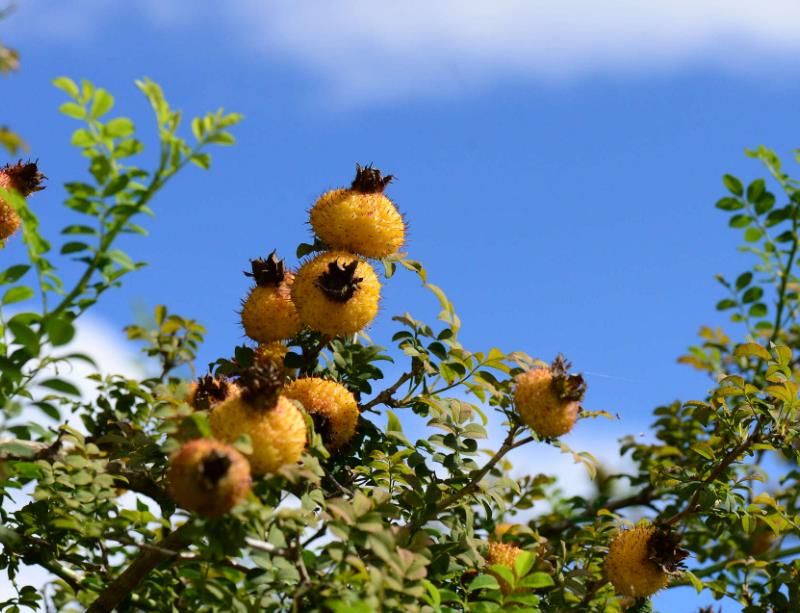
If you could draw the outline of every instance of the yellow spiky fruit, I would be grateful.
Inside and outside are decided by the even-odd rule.
[[[20,159],[15,165],[8,164],[0,169],[0,187],[7,190],[15,190],[24,198],[34,192],[44,189],[41,183],[45,177],[38,170],[37,164],[33,162],[24,163]],[[3,241],[13,235],[19,228],[21,224],[21,219],[13,206],[4,199],[0,197],[0,241]]]
[[[210,517],[216,517],[226,514],[246,497],[251,487],[250,467],[245,457],[234,448],[220,442],[208,439],[196,439],[186,443],[172,456],[167,476],[168,490],[174,501],[183,508]]]
[[[488,546],[487,561],[488,565],[502,565],[514,571],[514,563],[516,559],[523,550],[518,547],[505,543],[490,541]],[[510,592],[511,586],[498,574],[492,573],[490,569],[489,573],[493,575],[497,580],[503,593],[506,594]]]
[[[235,384],[223,377],[214,377],[206,375],[191,383],[188,390],[185,401],[193,408],[200,411],[211,409],[217,404],[226,400],[231,396],[239,393],[239,390]]]
[[[357,256],[342,250],[322,253],[304,264],[297,273],[292,286],[292,298],[299,312],[301,321],[313,329],[331,336],[357,333],[370,323],[377,313],[380,297],[380,283],[371,265]]]
[[[304,417],[296,405],[279,393],[284,375],[272,366],[256,364],[241,375],[238,382],[241,393],[216,406],[209,417],[209,423],[214,437],[231,444],[243,435],[249,435],[252,445],[252,452],[248,457],[253,473],[258,475],[275,472],[284,465],[293,464],[299,460],[307,442],[307,431]]]
[[[252,272],[244,273],[255,279],[256,283],[243,303],[241,314],[242,325],[248,337],[261,343],[267,343],[290,338],[299,332],[302,327],[297,311],[291,297],[291,290],[293,275],[285,270],[284,262],[278,259],[274,250],[267,259],[260,258],[251,262]]]
[[[674,534],[667,530],[645,522],[631,529],[619,532],[610,544],[609,551],[604,563],[604,570],[606,577],[613,585],[617,593],[623,596],[638,598],[650,596],[667,586],[672,576],[678,573],[683,559],[688,555],[686,551],[677,547],[678,539]]]
[[[327,192],[320,197],[312,208],[310,214],[310,223],[315,233],[322,241],[333,249],[354,252],[370,258],[383,258],[395,253],[403,246],[405,239],[405,222],[393,203],[383,192],[392,179],[391,175],[384,177],[378,169],[357,165],[357,175],[349,189],[338,189]]]
[[[353,394],[339,383],[315,377],[308,377],[294,380],[285,387],[284,394],[287,398],[300,402],[314,421],[316,431],[320,434],[327,449],[332,452],[341,449],[352,439],[355,433],[359,415],[358,405]]]
[[[517,411],[522,421],[541,437],[558,437],[570,431],[576,422],[586,387],[581,375],[568,374],[569,363],[560,354],[549,367],[532,369],[517,376],[515,380],[514,400]]]

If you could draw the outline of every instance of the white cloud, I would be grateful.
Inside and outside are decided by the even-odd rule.
[[[230,41],[271,62],[284,62],[304,70],[318,86],[315,93],[326,95],[325,101],[348,104],[462,93],[509,81],[531,80],[557,83],[602,75],[640,75],[707,68],[728,72],[773,73],[790,68],[800,47],[800,4],[791,0],[773,0],[767,4],[746,0],[682,0],[643,2],[636,0],[577,0],[558,2],[539,0],[411,0],[381,4],[364,0],[308,0],[302,3],[231,0],[221,5],[147,0],[134,4],[81,0],[63,6],[32,0],[19,9],[20,30],[89,43],[88,35],[115,19],[131,24],[131,11],[137,11],[157,29],[196,28],[201,38],[203,28],[224,28],[231,32]]]
[[[677,0],[662,2],[576,0],[569,2],[507,0],[503,2],[448,0],[433,2],[421,0],[379,4],[358,0],[334,2],[269,3],[254,1],[232,3],[231,11],[250,42],[268,54],[283,53],[323,79],[339,97],[394,98],[411,94],[427,94],[475,88],[508,78],[560,81],[602,74],[645,73],[708,65],[725,70],[737,70],[747,63],[761,64],[790,56],[800,48],[800,37],[795,36],[800,22],[800,4],[786,0],[758,4],[747,0]]]

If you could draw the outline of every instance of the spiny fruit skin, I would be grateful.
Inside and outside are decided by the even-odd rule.
[[[369,166],[365,167],[357,166],[357,175],[350,188],[332,190],[322,195],[311,209],[310,218],[311,225],[316,235],[331,248],[354,252],[370,258],[381,258],[389,256],[401,248],[405,240],[405,225],[402,217],[390,199],[382,193],[392,178],[391,174],[383,178],[380,171]]]
[[[239,393],[239,389],[234,383],[223,377],[213,377],[210,375],[205,375],[196,381],[192,382],[189,387],[186,398],[186,402],[193,408],[200,411],[211,409],[217,404],[226,400],[231,396]]]
[[[245,457],[234,448],[220,442],[208,439],[196,439],[186,443],[173,455],[167,476],[169,492],[175,502],[185,509],[210,517],[216,517],[226,514],[246,497],[251,487],[250,467]]]
[[[558,356],[550,367],[532,369],[517,376],[514,397],[516,407],[522,421],[541,437],[558,437],[570,431],[575,424],[585,390],[585,383],[580,375],[568,374],[569,364],[562,356]]]
[[[215,437],[232,443],[241,436],[246,434],[250,437],[253,450],[249,457],[253,473],[258,475],[275,472],[283,465],[296,463],[300,458],[306,443],[307,434],[305,420],[299,409],[285,397],[280,396],[276,404],[271,408],[252,404],[240,396],[231,399],[217,406],[212,412],[209,418],[210,427]]]
[[[284,395],[288,398],[300,402],[314,421],[316,430],[320,434],[327,449],[332,452],[341,449],[352,439],[356,431],[359,414],[358,406],[354,395],[342,385],[336,382],[314,377],[307,377],[292,381],[284,390]]]
[[[20,159],[15,165],[8,164],[0,169],[0,187],[7,190],[14,189],[21,195],[25,197],[36,191],[44,189],[41,183],[45,178],[38,170],[37,164],[33,162],[24,163]],[[21,224],[21,220],[13,206],[4,199],[0,198],[0,241],[7,239],[17,231]]]
[[[296,309],[291,298],[292,273],[285,271],[283,261],[277,259],[274,252],[266,259],[259,259],[251,261],[252,271],[244,274],[255,279],[256,285],[250,292],[244,302],[241,314],[241,321],[247,336],[256,341],[264,343],[291,338],[301,330],[302,326]]]
[[[677,538],[666,530],[650,524],[640,524],[632,529],[621,531],[611,542],[608,555],[604,563],[604,573],[620,595],[637,598],[650,596],[668,585],[671,578],[681,567],[681,561],[689,554],[677,546]]]
[[[514,563],[517,557],[522,551],[520,548],[513,545],[499,542],[490,541],[488,547],[487,561],[489,565],[503,565],[514,571]],[[510,592],[511,586],[500,576],[489,571],[497,580],[503,593],[506,594]]]
[[[331,336],[357,333],[370,323],[377,313],[380,299],[380,283],[371,265],[357,256],[344,251],[332,251],[322,253],[304,264],[297,273],[292,286],[292,298],[303,322],[313,329]]]
[[[214,436],[230,444],[243,435],[249,435],[252,445],[252,452],[248,457],[253,473],[258,475],[277,471],[283,465],[297,463],[306,445],[307,435],[305,419],[298,407],[279,393],[284,376],[272,365],[256,365],[241,374],[237,382],[242,389],[241,393],[216,406],[209,417],[209,423]]]

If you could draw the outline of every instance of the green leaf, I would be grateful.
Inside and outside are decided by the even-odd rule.
[[[387,410],[387,416],[388,420],[387,427],[387,432],[402,432],[402,427],[401,423],[399,419],[391,410]]]
[[[85,109],[81,106],[75,103],[68,102],[63,104],[59,107],[59,111],[63,114],[69,117],[80,120],[85,118],[86,114]]]
[[[73,132],[71,139],[71,144],[74,146],[83,148],[90,147],[95,144],[96,140],[93,134],[84,128],[79,128]]]
[[[114,104],[114,98],[108,91],[102,88],[98,88],[95,92],[94,99],[90,111],[90,116],[95,119],[96,119],[104,115],[110,111]]]
[[[729,226],[733,228],[743,228],[748,226],[753,220],[749,215],[743,214],[737,214],[732,217],[729,221]]]
[[[757,357],[764,360],[769,361],[771,356],[768,350],[762,346],[756,343],[745,343],[737,346],[734,351],[734,355],[737,357],[747,356],[745,357]]]
[[[535,557],[531,552],[525,551],[521,551],[514,560],[514,571],[517,577],[523,577],[527,575],[532,568],[535,561]]]
[[[13,456],[19,458],[28,458],[33,457],[36,453],[32,447],[15,441],[9,441],[7,442],[0,442],[0,452],[4,455]]]
[[[742,273],[737,279],[735,285],[737,290],[740,291],[742,290],[750,284],[753,278],[752,272],[748,272]]]
[[[474,578],[469,585],[467,589],[470,592],[482,589],[489,589],[496,590],[500,588],[498,581],[494,576],[482,574]]]
[[[66,93],[73,98],[76,99],[79,97],[80,93],[77,84],[72,80],[67,77],[63,76],[57,78],[52,81],[52,83],[56,88],[60,89]]]
[[[724,197],[717,202],[715,206],[721,210],[730,211],[738,210],[744,208],[744,203],[740,200],[736,198],[730,197]]]
[[[61,254],[68,254],[75,253],[86,250],[90,247],[85,243],[77,241],[70,241],[63,245],[60,251]]]
[[[189,161],[203,169],[207,171],[210,167],[211,162],[211,158],[209,154],[205,153],[197,153],[192,155],[189,159]]]
[[[714,459],[714,455],[713,450],[707,442],[702,441],[691,445],[690,448],[696,453],[707,459],[712,460]]]
[[[550,587],[554,585],[554,580],[549,574],[542,572],[535,572],[525,578],[518,583],[519,587],[526,587],[536,589]]]
[[[80,390],[72,384],[62,379],[56,378],[52,378],[39,382],[39,385],[62,393],[77,396],[81,396]]]
[[[684,571],[683,576],[689,579],[690,582],[696,590],[698,594],[702,592],[705,588],[705,584],[697,577],[690,571]]]
[[[207,137],[206,142],[210,144],[215,144],[228,146],[236,144],[235,137],[231,134],[225,131],[221,131]]]
[[[103,129],[106,136],[117,138],[122,138],[128,136],[134,132],[134,124],[130,119],[123,117],[119,117],[110,120],[104,127]]]
[[[734,176],[726,173],[723,177],[723,182],[724,184],[730,192],[737,196],[743,196],[743,186],[740,180]]]
[[[49,318],[44,320],[44,328],[51,343],[55,346],[60,346],[68,343],[75,337],[75,329],[71,322],[63,318],[57,318],[55,319]]]
[[[30,270],[30,265],[20,264],[18,265],[14,265],[8,268],[0,274],[0,285],[3,285],[16,282]]]
[[[755,204],[761,197],[764,193],[765,189],[765,181],[762,179],[757,179],[750,184],[747,189],[747,199],[750,203]]]
[[[762,229],[755,227],[749,227],[745,232],[744,237],[745,241],[750,242],[757,242],[764,236],[764,232]]]
[[[755,286],[757,287],[750,287],[742,296],[742,302],[746,304],[754,302],[762,298],[764,292],[761,287]]]
[[[120,192],[126,188],[130,180],[130,175],[123,174],[112,179],[105,187],[102,193],[102,197],[110,197]]]
[[[15,303],[30,299],[34,296],[34,291],[29,287],[23,285],[17,286],[10,289],[5,293],[2,299],[2,304],[6,305]]]
[[[776,358],[779,364],[786,366],[791,362],[792,356],[792,350],[788,347],[784,345],[778,345],[773,348]]]

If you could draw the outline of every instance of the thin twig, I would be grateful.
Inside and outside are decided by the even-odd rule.
[[[508,452],[518,447],[533,441],[533,437],[528,437],[515,442],[514,439],[521,428],[520,426],[513,426],[509,431],[500,448],[484,466],[475,473],[468,484],[456,492],[447,497],[438,504],[435,509],[435,513],[439,513],[445,510],[461,499],[477,490],[482,480],[497,464]]]
[[[361,410],[362,412],[371,410],[374,407],[380,404],[385,404],[392,407],[396,405],[396,403],[393,396],[401,386],[413,377],[413,372],[403,373],[393,385],[381,392],[370,401],[361,406]]]
[[[700,485],[695,491],[685,508],[669,518],[660,523],[667,525],[674,525],[686,517],[695,513],[698,511],[698,503],[703,487],[713,482],[734,462],[753,445],[760,441],[762,435],[759,422],[752,434],[744,441],[738,445],[726,455],[723,459],[711,472],[707,478],[702,481]]]

